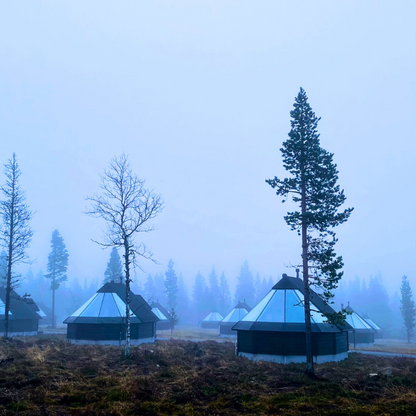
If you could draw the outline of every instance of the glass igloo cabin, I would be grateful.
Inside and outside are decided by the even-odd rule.
[[[156,325],[156,329],[159,330],[164,330],[173,329],[174,325],[174,323],[171,314],[158,302],[155,302],[151,303],[152,312],[159,318],[159,320]]]
[[[344,309],[351,313],[345,318],[347,322],[351,327],[349,341],[356,347],[371,346],[374,342],[374,338],[376,331],[369,323],[351,308],[348,301],[348,306]]]
[[[251,311],[251,308],[244,302],[239,302],[225,317],[219,324],[219,335],[225,337],[236,337],[237,335],[236,331],[232,330],[233,326],[247,315],[247,313]]]
[[[258,304],[240,321],[232,327],[237,331],[237,354],[251,359],[271,361],[282,363],[301,362],[306,362],[305,322],[304,317],[304,293],[303,280],[283,274],[282,278]],[[333,325],[326,322],[323,312],[330,313],[336,312],[317,294],[310,289],[310,297],[312,332],[312,349],[314,362],[319,363],[342,360],[348,357],[348,333],[349,325]]]
[[[201,328],[208,329],[213,329],[218,328],[219,325],[223,318],[221,314],[217,312],[211,312],[206,316],[200,324]]]
[[[64,321],[67,325],[67,338],[71,343],[88,344],[119,345],[125,343],[126,315],[126,285],[119,283],[110,282],[105,284],[102,288],[83,305]],[[154,342],[156,333],[156,324],[159,320],[152,311],[150,306],[140,295],[136,295],[130,291],[130,318],[131,344],[135,345],[143,343]]]
[[[25,298],[20,296],[12,289],[10,293],[9,320],[9,336],[29,336],[38,334],[39,320],[42,319],[39,309],[34,301],[28,297]],[[0,335],[5,335],[5,316],[6,288],[0,285]]]
[[[375,339],[379,339],[383,338],[383,332],[381,328],[372,320],[369,318],[365,318],[366,322],[376,331],[374,335],[374,336]]]

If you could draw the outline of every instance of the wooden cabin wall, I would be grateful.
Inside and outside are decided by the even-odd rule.
[[[238,351],[256,354],[285,355],[297,355],[302,356],[306,354],[305,343],[305,332],[288,332],[254,331],[238,331]],[[312,349],[314,355],[330,355],[348,351],[347,332],[340,333],[312,333]]]

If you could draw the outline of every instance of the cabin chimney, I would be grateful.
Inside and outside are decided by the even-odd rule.
[[[296,277],[299,278],[299,268],[296,268]]]

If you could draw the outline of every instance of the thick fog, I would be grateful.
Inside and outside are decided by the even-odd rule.
[[[283,203],[264,179],[286,176],[279,150],[290,129],[290,111],[300,86],[306,90],[312,108],[320,119],[321,146],[333,153],[339,170],[339,183],[348,198],[344,208],[355,207],[349,221],[336,229],[339,240],[336,250],[344,259],[345,280],[367,279],[380,273],[390,293],[398,292],[402,275],[406,275],[416,290],[415,139],[416,117],[416,39],[414,35],[415,2],[376,1],[221,2],[217,1],[133,2],[80,1],[4,2],[0,5],[0,112],[1,164],[15,152],[22,172],[21,184],[33,212],[34,235],[29,251],[33,272],[46,269],[52,231],[58,229],[69,251],[68,279],[83,282],[102,278],[110,255],[90,240],[99,238],[106,223],[83,214],[87,206],[86,197],[99,191],[99,177],[113,156],[127,153],[133,170],[166,201],[163,213],[156,218],[157,231],[139,236],[152,250],[158,263],[139,261],[145,273],[137,269],[135,278],[144,282],[147,273],[163,273],[171,257],[190,289],[199,270],[206,278],[212,267],[225,275],[233,289],[242,263],[247,260],[253,273],[277,281],[282,273],[295,274],[288,266],[300,263],[300,239],[285,223],[283,217],[292,205]],[[23,275],[29,266],[21,265]]]

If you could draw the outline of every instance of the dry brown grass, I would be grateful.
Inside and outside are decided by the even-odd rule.
[[[14,362],[0,367],[0,414],[13,415],[229,415],[403,415],[416,415],[416,364],[414,359],[376,357],[353,354],[345,362],[324,364],[316,367],[318,379],[313,381],[305,376],[303,365],[282,365],[264,362],[254,362],[234,356],[234,343],[218,343],[213,341],[195,342],[174,340],[134,347],[132,359],[126,361],[121,358],[122,351],[116,347],[70,345],[58,336],[54,339],[0,341],[0,357],[13,356]],[[368,377],[370,373],[379,373],[387,367],[391,367],[391,376]]]

